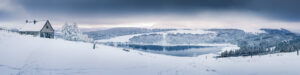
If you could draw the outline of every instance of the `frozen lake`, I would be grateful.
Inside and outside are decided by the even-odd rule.
[[[154,45],[147,45],[131,44],[106,44],[106,45],[118,47],[126,49],[137,50],[147,52],[159,54],[169,55],[173,56],[188,57],[192,57],[204,54],[216,53],[220,52],[223,47],[217,46],[207,46],[191,45],[175,45],[170,46]]]

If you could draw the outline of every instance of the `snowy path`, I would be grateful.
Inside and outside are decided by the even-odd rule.
[[[286,53],[267,55],[262,56],[244,57],[237,57],[225,58],[217,59],[212,57],[216,55],[210,54],[203,55],[196,57],[179,57],[155,54],[147,53],[139,51],[131,50],[128,52],[124,51],[120,48],[109,47],[109,46],[98,45],[94,51],[92,48],[93,45],[88,43],[66,41],[58,39],[45,39],[36,37],[26,36],[21,36],[17,34],[3,31],[0,31],[0,75],[299,75],[300,73],[299,69],[300,67],[300,56],[298,56],[294,53]]]

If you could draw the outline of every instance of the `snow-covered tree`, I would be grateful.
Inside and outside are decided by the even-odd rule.
[[[88,38],[88,36],[81,33],[76,23],[72,24],[68,24],[66,23],[62,28],[61,33],[62,31],[62,38],[67,40],[74,41],[81,41],[88,42],[92,42],[92,39],[90,38]]]

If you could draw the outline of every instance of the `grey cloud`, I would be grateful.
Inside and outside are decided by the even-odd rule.
[[[300,11],[299,6],[300,0],[15,0],[13,1],[21,5],[29,12],[33,14],[39,14],[44,13],[49,15],[54,14],[59,14],[63,13],[71,16],[76,15],[84,16],[107,15],[111,16],[122,15],[130,15],[150,13],[157,14],[164,13],[187,14],[192,14],[200,11],[211,10],[222,10],[249,11],[264,15],[269,18],[276,18],[280,20],[291,21],[300,21]]]
[[[3,21],[9,20],[14,18],[14,16],[10,13],[5,11],[1,11],[0,9],[0,20]]]

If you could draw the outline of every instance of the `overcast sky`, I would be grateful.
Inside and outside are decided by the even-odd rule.
[[[33,20],[31,19],[44,20],[50,20],[55,27],[59,27],[66,22],[75,22],[83,28],[112,27],[163,27],[170,28],[174,27],[181,28],[187,27],[188,28],[231,28],[229,27],[238,28],[247,28],[251,27],[256,28],[268,27],[279,28],[288,28],[294,30],[300,30],[300,4],[300,0],[0,0],[0,22],[7,24],[12,22],[17,23],[23,23],[26,19]]]

